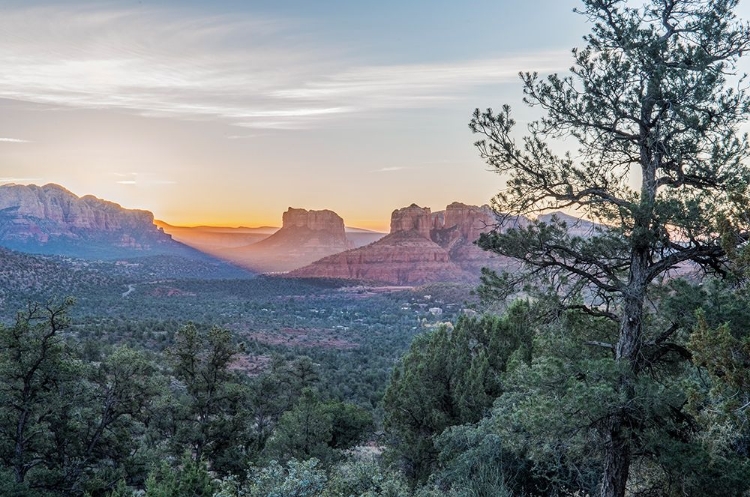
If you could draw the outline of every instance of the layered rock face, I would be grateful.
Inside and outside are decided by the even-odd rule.
[[[138,228],[153,225],[153,214],[147,211],[123,209],[120,205],[88,195],[80,198],[59,185],[49,184],[41,187],[34,185],[27,186],[10,184],[0,187],[0,211],[13,212],[17,218],[44,220],[49,223],[54,223],[62,230],[72,233],[76,230],[109,231]]]
[[[324,258],[310,265],[291,272],[291,276],[302,277],[352,279],[398,285],[415,285],[439,281],[459,281],[465,279],[464,271],[450,260],[450,255],[446,250],[423,236],[415,230],[394,232],[369,245]]]
[[[422,208],[412,203],[409,207],[395,210],[391,215],[390,228],[390,233],[405,232],[414,232],[425,238],[429,239],[431,230],[433,229],[434,221],[430,208]]]
[[[318,211],[312,210],[298,209],[289,207],[287,211],[282,214],[282,229],[306,228],[312,231],[324,231],[345,236],[344,220],[334,212],[330,210],[322,210]]]
[[[412,285],[448,281],[477,281],[481,266],[509,265],[510,261],[501,260],[473,245],[480,233],[491,230],[497,223],[494,215],[488,206],[477,207],[453,202],[443,211],[433,213],[430,209],[415,205],[395,210],[391,217],[391,234],[367,246],[328,257],[291,273],[292,276],[355,279],[399,285]]]
[[[462,238],[471,242],[477,240],[482,232],[486,232],[493,228],[498,222],[492,210],[486,205],[478,207],[455,202],[447,206],[445,210],[443,228],[455,228],[458,233]]]
[[[253,270],[265,272],[284,272],[301,267],[321,258],[353,248],[353,244],[347,239],[343,219],[334,212],[329,210],[318,211],[290,208],[282,215],[283,227],[268,237],[251,245],[222,251],[222,257]]]
[[[43,186],[11,184],[0,186],[0,245],[20,250],[81,256],[86,258],[93,250],[103,256],[116,256],[119,249],[147,251],[176,244],[171,237],[155,226],[153,214],[147,211],[124,209],[120,205],[88,195],[80,198],[59,185],[49,184]]]

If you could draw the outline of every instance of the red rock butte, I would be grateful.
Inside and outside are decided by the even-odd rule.
[[[345,251],[354,247],[353,243],[347,238],[343,219],[331,210],[310,210],[290,208],[282,216],[283,225],[278,231],[264,239],[250,245],[225,250],[221,252],[221,257],[251,269],[264,272],[284,272],[304,266],[324,257]]]
[[[330,210],[308,210],[289,207],[287,211],[282,214],[282,229],[301,228],[306,228],[313,231],[327,231],[333,234],[345,235],[344,221],[339,215]]]
[[[454,202],[443,211],[433,213],[430,208],[423,208],[415,204],[393,211],[391,218],[391,231],[389,235],[367,246],[327,257],[305,267],[291,272],[290,276],[305,277],[353,279],[399,285],[410,285],[434,282],[457,281],[475,282],[479,278],[481,267],[502,265],[510,268],[512,261],[501,259],[479,249],[474,243],[482,232],[486,232],[497,226],[496,216],[488,206],[472,206]]]

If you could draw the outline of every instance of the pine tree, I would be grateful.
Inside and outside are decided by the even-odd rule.
[[[206,460],[214,471],[225,473],[237,469],[236,465],[242,465],[243,449],[247,441],[247,413],[244,406],[248,393],[247,385],[240,380],[240,376],[229,367],[240,349],[232,343],[231,332],[214,326],[207,332],[200,331],[191,323],[180,329],[176,336],[175,344],[168,353],[172,360],[174,377],[181,383],[178,393],[179,404],[172,414],[174,423],[173,443],[175,452],[183,452],[188,447],[195,461]]]
[[[734,75],[737,62],[750,43],[750,27],[737,21],[733,13],[737,0],[652,0],[630,7],[625,0],[584,0],[581,12],[593,25],[582,49],[574,49],[571,75],[541,78],[535,73],[521,74],[526,104],[543,110],[544,116],[531,123],[520,144],[515,140],[509,106],[504,106],[500,113],[476,111],[469,127],[485,137],[477,143],[481,156],[499,173],[507,176],[507,188],[493,200],[498,212],[514,215],[575,208],[585,216],[608,225],[585,238],[571,236],[562,222],[539,223],[482,236],[479,244],[488,250],[523,261],[526,271],[516,275],[484,275],[487,289],[508,284],[510,289],[530,280],[545,281],[562,293],[562,306],[617,322],[617,333],[610,341],[588,345],[608,347],[620,372],[615,387],[623,400],[597,426],[605,442],[601,496],[625,496],[638,422],[631,410],[638,376],[668,350],[677,350],[671,340],[679,326],[654,331],[646,327],[650,289],[654,282],[679,265],[686,264],[721,273],[726,271],[726,248],[742,241],[750,178],[747,137],[738,135],[738,126],[747,119],[750,106],[743,79]],[[560,138],[577,143],[577,150],[558,156],[550,142]]]
[[[70,299],[62,303],[45,305],[30,303],[27,309],[18,313],[15,324],[9,328],[0,325],[0,376],[4,379],[0,384],[0,459],[6,467],[11,468],[16,484],[25,483],[31,472],[48,464],[48,453],[52,444],[52,434],[47,427],[51,419],[67,409],[64,399],[59,398],[57,387],[61,384],[69,383],[74,376],[73,365],[68,360],[68,352],[62,340],[61,332],[69,326],[67,311],[74,302]]]

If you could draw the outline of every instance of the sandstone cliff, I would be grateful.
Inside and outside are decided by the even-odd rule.
[[[320,211],[300,209],[289,207],[287,211],[282,214],[282,230],[305,229],[316,232],[328,232],[345,240],[345,232],[343,219],[334,212],[330,210],[320,210]]]
[[[450,256],[447,251],[415,230],[395,231],[370,245],[324,258],[310,265],[291,272],[291,276],[302,277],[351,279],[399,285],[415,285],[440,281],[458,281],[466,279],[463,270],[450,260]]]
[[[390,233],[405,232],[414,232],[427,239],[430,239],[430,234],[434,224],[434,220],[430,208],[422,208],[412,203],[409,207],[397,209],[391,214],[390,229]]]
[[[353,244],[347,239],[343,219],[334,212],[329,210],[318,211],[290,208],[282,215],[282,228],[266,238],[250,245],[221,251],[221,257],[251,269],[264,272],[284,272],[301,267],[321,258],[353,248]]]
[[[178,248],[188,249],[173,241],[170,236],[154,225],[154,215],[149,211],[125,209],[117,204],[88,195],[80,198],[59,185],[49,184],[43,186],[11,184],[0,186],[0,245],[24,251],[54,253],[84,257],[93,256],[114,257],[135,251],[146,252],[164,252]]]

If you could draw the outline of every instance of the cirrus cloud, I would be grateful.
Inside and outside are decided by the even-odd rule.
[[[79,108],[122,109],[145,115],[169,116],[186,119],[218,119],[246,128],[293,129],[310,127],[324,120],[376,110],[435,107],[465,95],[470,88],[516,80],[519,69],[534,68],[541,72],[563,69],[564,54],[557,51],[469,61],[374,66],[354,62],[341,51],[318,44],[300,21],[259,17],[199,16],[188,10],[144,8],[102,10],[89,7],[51,6],[32,8],[5,9],[0,17],[0,64],[7,69],[0,79],[0,98]]]

